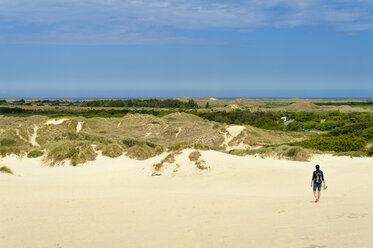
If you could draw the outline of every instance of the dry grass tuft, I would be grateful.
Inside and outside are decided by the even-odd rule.
[[[72,165],[75,166],[82,163],[95,160],[97,155],[89,142],[85,141],[61,141],[56,143],[51,146],[46,157],[46,161],[50,163],[50,165],[54,165],[58,163],[64,162],[65,160],[69,160]]]
[[[45,153],[43,151],[37,150],[33,150],[31,151],[27,154],[28,159],[29,158],[36,158],[41,156]]]
[[[201,153],[198,151],[194,151],[190,153],[189,156],[190,161],[196,161],[201,157]]]
[[[117,144],[110,144],[103,148],[102,155],[107,156],[113,158],[115,158],[121,156],[123,154],[123,150],[122,147]]]
[[[264,147],[256,149],[240,150],[233,150],[228,153],[241,156],[250,155],[258,155],[263,158],[270,157],[272,157],[280,159],[284,159],[296,161],[309,161],[312,156],[312,153],[300,147],[297,147],[285,145],[281,145],[281,146]]]
[[[129,148],[128,149],[126,155],[130,158],[134,159],[143,160],[153,157],[160,154],[164,151],[164,148],[160,146],[156,146],[152,147],[147,144],[143,144],[139,145],[135,145]]]
[[[0,167],[0,172],[3,173],[9,174],[13,174],[12,170],[9,168],[5,166],[1,166],[3,167]]]
[[[206,160],[199,160],[195,162],[195,166],[196,165],[198,169],[203,170],[205,170],[210,168],[211,167],[207,165],[205,161]]]

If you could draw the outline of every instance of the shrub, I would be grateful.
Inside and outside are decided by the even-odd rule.
[[[154,148],[147,145],[147,144],[144,144],[140,145],[135,145],[129,148],[126,155],[131,158],[140,160],[144,160],[157,155],[161,154],[164,150],[164,148],[159,146],[154,147]]]
[[[283,145],[279,146],[274,146],[264,147],[256,149],[240,150],[233,150],[228,153],[241,156],[250,155],[258,155],[263,158],[269,157],[273,157],[281,159],[286,159],[294,161],[309,161],[309,160],[312,156],[312,154],[306,150],[305,150],[300,147],[295,147],[286,145]]]
[[[45,153],[43,151],[37,150],[33,150],[31,151],[27,154],[28,159],[29,158],[36,158],[41,156]]]
[[[290,160],[299,161],[309,161],[309,160],[312,155],[303,149],[299,147],[292,147],[285,150],[285,151],[282,155],[286,158]]]
[[[373,156],[373,147],[369,147],[371,148],[367,149],[367,153],[369,156]]]
[[[189,155],[190,162],[191,161],[196,161],[201,157],[201,153],[198,151],[193,151],[195,152],[191,152]]]
[[[351,151],[357,151],[361,149],[365,146],[367,142],[364,138],[360,137],[344,135],[334,137],[315,137],[311,139],[299,142],[290,144],[293,145],[297,145],[305,148],[318,150],[325,151],[346,152]]]
[[[14,155],[18,156],[22,156],[30,148],[27,146],[0,146],[0,155],[3,157],[14,154]]]
[[[105,147],[104,148],[102,152],[103,155],[106,156],[113,158],[115,158],[121,156],[123,153],[123,151],[121,147],[117,144],[110,144]]]
[[[66,141],[62,141],[53,145],[47,155],[46,160],[51,162],[51,165],[68,160],[69,160],[74,167],[78,164],[87,162],[88,161],[94,161],[97,155],[89,142],[83,141],[76,142]]]
[[[0,146],[14,146],[16,143],[16,141],[11,139],[2,139],[0,142]]]
[[[125,146],[130,147],[132,147],[136,145],[141,145],[142,143],[142,142],[132,139],[123,139],[122,142]]]
[[[0,172],[2,173],[13,174],[12,170],[9,168],[5,166],[3,166],[0,168]]]

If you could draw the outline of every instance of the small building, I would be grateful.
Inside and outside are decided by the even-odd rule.
[[[79,102],[75,102],[74,105],[74,106],[78,106],[79,107],[83,106],[83,103]]]
[[[295,121],[286,116],[280,118],[284,121],[284,125],[286,125],[286,126],[292,122]]]
[[[52,106],[52,104],[50,103],[43,103],[43,106]]]
[[[38,102],[35,102],[30,105],[32,106],[42,106],[42,103]]]
[[[60,103],[59,106],[70,106],[70,103]]]
[[[321,121],[320,119],[320,124],[324,123],[326,120],[327,119],[322,119]]]
[[[7,105],[11,106],[18,105],[12,102],[8,102]]]

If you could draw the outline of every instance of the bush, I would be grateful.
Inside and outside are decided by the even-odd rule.
[[[264,147],[256,149],[240,150],[233,150],[228,153],[241,156],[250,155],[258,155],[263,158],[269,157],[273,157],[281,159],[286,159],[294,161],[308,161],[312,157],[311,153],[305,150],[300,147],[295,147],[286,145],[283,145],[279,146],[274,146]]]
[[[357,151],[361,149],[366,145],[367,141],[362,137],[350,136],[344,135],[346,136],[328,137],[317,137],[307,140],[299,142],[290,144],[295,145],[310,149],[314,149],[324,151],[346,152],[351,151]]]
[[[94,161],[97,155],[89,142],[83,141],[78,142],[74,141],[75,142],[67,141],[59,142],[52,147],[51,148],[47,155],[46,160],[51,162],[51,165],[68,160],[69,160],[74,167],[78,164],[87,162],[88,161]]]
[[[122,142],[125,146],[130,147],[132,147],[136,145],[140,145],[144,143],[141,142],[133,139],[123,139]]]
[[[0,172],[2,173],[13,174],[12,170],[9,168],[5,166],[3,166],[0,168]]]
[[[14,146],[16,143],[16,141],[11,139],[2,139],[0,142],[0,146]]]
[[[195,152],[191,152],[189,155],[190,162],[191,161],[196,161],[201,157],[201,153],[198,151],[193,151]]]
[[[30,148],[26,146],[0,146],[0,154],[2,157],[6,157],[6,156],[14,154],[14,155],[18,156],[22,156]]]
[[[27,154],[28,159],[29,158],[36,158],[41,156],[45,153],[43,151],[37,150],[33,150],[31,151]]]
[[[107,156],[113,158],[115,158],[121,156],[123,154],[123,150],[122,149],[118,144],[110,144],[103,148],[102,155]]]
[[[129,148],[126,155],[131,158],[140,160],[144,160],[155,156],[161,154],[164,150],[164,148],[159,146],[154,147],[154,148],[147,145],[147,144],[144,144],[140,145],[136,145]]]

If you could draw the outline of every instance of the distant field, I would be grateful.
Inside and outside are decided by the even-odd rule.
[[[268,103],[264,105],[260,105],[260,108],[275,108],[284,107],[292,104],[295,102],[274,102],[272,103]]]

